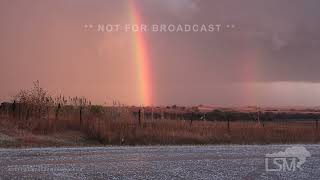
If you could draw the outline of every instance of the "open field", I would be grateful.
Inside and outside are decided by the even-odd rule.
[[[200,144],[255,144],[286,143],[320,143],[320,134],[318,121],[319,113],[317,109],[278,109],[265,109],[254,107],[243,109],[220,108],[203,110],[204,106],[194,107],[180,107],[176,106],[166,107],[135,107],[122,105],[116,101],[112,106],[106,106],[92,105],[90,101],[82,97],[67,97],[62,96],[52,97],[36,82],[32,90],[22,90],[16,95],[11,103],[2,103],[0,107],[0,147],[75,146],[110,145],[167,145]]]
[[[168,120],[146,121],[139,124],[137,120],[129,121],[125,120],[91,119],[84,119],[81,126],[77,120],[60,120],[56,123],[49,120],[39,120],[26,123],[19,120],[0,118],[0,147],[35,147],[58,146],[81,146],[104,145],[145,145],[204,144],[255,144],[286,143],[320,143],[320,131],[316,129],[313,121],[271,122],[266,122],[262,125],[256,122],[239,121],[235,122],[218,122],[188,121],[190,120]]]

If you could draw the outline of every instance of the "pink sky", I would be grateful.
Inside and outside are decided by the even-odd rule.
[[[195,1],[191,0],[171,1],[167,0],[150,2],[146,0],[137,0],[136,4],[143,22],[149,24],[235,24],[236,30],[214,33],[160,33],[148,32],[143,35],[148,47],[150,76],[153,92],[152,104],[157,105],[177,104],[182,105],[207,104],[229,106],[237,105],[294,106],[298,105],[315,106],[320,105],[320,72],[318,68],[320,64],[320,26],[318,22],[320,14],[315,7],[319,7],[319,1],[305,1],[293,0],[288,3],[271,0],[262,4],[252,0],[237,2],[229,0]],[[26,1],[16,0],[5,0],[0,2],[0,85],[0,101],[6,101],[21,88],[30,88],[36,79],[53,94],[63,93],[68,96],[85,96],[100,104],[114,100],[130,105],[141,105],[140,89],[138,80],[131,33],[103,33],[83,28],[85,24],[129,24],[132,14],[128,11],[129,1],[123,0],[116,1],[84,0],[57,1],[41,0]]]

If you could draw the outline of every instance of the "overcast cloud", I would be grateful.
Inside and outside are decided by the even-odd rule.
[[[143,23],[148,24],[234,24],[236,28],[216,33],[145,33],[150,59],[154,93],[153,104],[193,104],[242,105],[252,104],[273,105],[318,105],[316,92],[320,91],[318,84],[320,80],[320,10],[320,0],[270,0],[266,1],[248,0],[212,0],[208,1],[188,0],[162,0],[156,1],[136,0]],[[130,22],[129,3],[125,0],[59,0],[55,1],[43,0],[24,1],[18,0],[1,0],[0,5],[0,85],[0,99],[6,99],[15,93],[17,89],[29,87],[34,80],[38,80],[54,93],[63,92],[68,95],[85,95],[100,103],[113,99],[118,99],[127,104],[139,104],[135,62],[132,58],[132,44],[129,33],[106,33],[87,31],[83,28],[84,24],[121,24]]]

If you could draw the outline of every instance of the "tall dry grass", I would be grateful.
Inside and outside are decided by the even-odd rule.
[[[280,125],[274,122],[267,122],[264,127],[255,122],[230,122],[230,129],[228,129],[226,122],[204,122],[196,121],[190,126],[190,121],[176,120],[161,120],[153,122],[145,122],[140,126],[136,123],[125,121],[106,121],[97,119],[92,122],[88,132],[93,138],[97,138],[101,140],[101,142],[108,144],[126,144],[130,145],[141,144],[145,145],[160,144],[226,144],[230,143],[237,144],[257,144],[280,143],[316,143],[320,141],[320,132],[311,125],[313,124],[306,124],[302,122],[296,122]]]
[[[225,144],[229,143],[240,144],[257,144],[280,143],[318,143],[320,140],[320,131],[315,128],[315,123],[308,121],[264,122],[264,124],[252,121],[232,121],[228,122],[220,121],[216,121],[178,120],[174,120],[162,119],[163,117],[156,119],[152,117],[143,115],[143,110],[140,121],[131,108],[117,104],[107,107],[93,105],[86,98],[57,96],[59,97],[53,97],[46,91],[40,87],[39,82],[36,82],[33,89],[20,91],[14,99],[15,108],[7,107],[7,109],[1,111],[0,118],[2,124],[9,124],[4,121],[10,120],[10,127],[14,123],[14,127],[27,130],[35,134],[47,134],[72,130],[82,131],[90,138],[99,140],[103,144],[130,145],[179,144]]]
[[[17,128],[29,130],[35,134],[49,134],[55,132],[61,132],[71,130],[78,130],[86,133],[89,138],[98,140],[103,144],[126,145],[144,145],[167,144],[226,144],[230,143],[237,144],[257,144],[280,143],[316,143],[320,142],[320,131],[316,129],[313,122],[287,122],[283,123],[275,122],[266,122],[263,126],[256,122],[250,122],[246,121],[240,122],[230,122],[229,129],[226,121],[215,122],[193,121],[191,126],[190,120],[144,120],[140,125],[137,119],[133,116],[131,112],[124,108],[119,112],[114,110],[110,110],[102,115],[93,114],[89,113],[85,114],[82,125],[79,120],[79,115],[73,114],[62,115],[59,119],[50,118],[48,119],[33,119],[27,122],[16,119],[9,120],[15,123]]]

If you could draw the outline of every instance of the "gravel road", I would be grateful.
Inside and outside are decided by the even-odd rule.
[[[0,179],[109,179],[320,179],[320,145],[221,145],[217,146],[157,146],[135,147],[106,147],[74,148],[43,148],[21,149],[0,149]],[[303,147],[311,154],[300,168],[295,169],[294,158],[290,160],[290,156],[286,157],[287,163],[285,170],[275,171],[278,166],[273,163],[273,159],[267,159],[269,170],[275,170],[271,172],[266,171],[266,154],[276,153],[281,151],[284,152],[293,147]],[[282,165],[284,161],[278,159],[277,163]],[[300,161],[297,158],[295,162]]]

